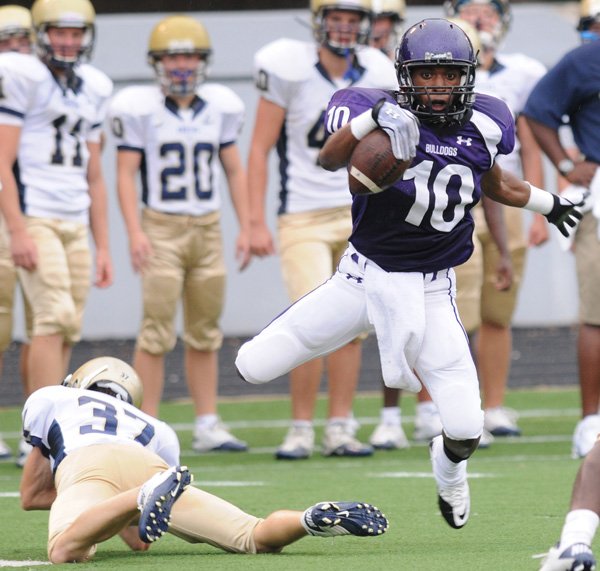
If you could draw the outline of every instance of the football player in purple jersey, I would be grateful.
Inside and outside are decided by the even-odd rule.
[[[386,191],[353,197],[353,227],[349,246],[332,278],[281,314],[258,335],[241,347],[235,363],[244,380],[256,384],[268,382],[303,362],[336,349],[364,329],[373,326],[377,337],[385,385],[418,392],[424,383],[439,410],[444,432],[432,440],[430,449],[440,511],[449,525],[457,530],[467,523],[471,507],[466,462],[476,449],[484,426],[477,374],[455,303],[455,276],[452,268],[466,261],[473,251],[471,208],[485,195],[499,202],[539,212],[565,232],[581,215],[574,204],[507,174],[495,163],[496,156],[513,151],[515,125],[507,105],[495,97],[474,94],[476,57],[471,42],[460,27],[443,19],[427,19],[411,27],[403,36],[395,56],[399,91],[353,88],[336,91],[326,112],[326,130],[331,133],[319,155],[320,165],[331,170],[346,167],[358,142],[377,127],[388,133],[395,157],[413,161],[400,180]]]

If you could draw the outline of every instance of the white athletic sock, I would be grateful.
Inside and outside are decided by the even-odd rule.
[[[443,488],[458,484],[466,478],[467,460],[464,460],[458,463],[455,463],[448,458],[443,450],[443,442],[439,449],[439,453],[434,455],[434,459],[435,465],[434,474],[438,485]]]
[[[386,407],[382,408],[380,414],[380,418],[382,423],[395,426],[399,426],[401,423],[401,412],[400,407],[396,406],[391,407]]]
[[[594,511],[585,509],[578,509],[572,511],[567,514],[561,535],[559,551],[575,543],[582,543],[591,546],[594,537],[600,520],[599,516]]]
[[[218,421],[218,415],[214,414],[208,414],[206,415],[202,415],[196,416],[195,421],[195,426],[197,430],[203,430],[212,428]]]

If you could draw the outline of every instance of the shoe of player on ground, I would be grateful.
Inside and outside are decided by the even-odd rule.
[[[307,426],[303,427],[291,426],[284,440],[280,447],[276,450],[275,457],[281,460],[297,460],[309,458],[312,454],[314,447],[315,436],[313,426]]]
[[[437,407],[432,402],[430,406],[421,406],[417,407],[417,411],[415,417],[415,424],[413,436],[413,439],[418,442],[428,442],[442,433],[443,428]]]
[[[18,468],[23,468],[32,450],[32,446],[26,442],[24,438],[22,437],[19,442],[18,451],[18,455],[16,460],[16,464]]]
[[[370,444],[376,449],[388,450],[409,448],[410,445],[401,424],[393,424],[381,422],[374,431],[369,440]]]
[[[156,474],[142,485],[137,500],[138,508],[141,513],[139,520],[138,529],[140,539],[147,543],[152,543],[161,537],[167,530],[169,525],[171,510],[175,502],[192,480],[192,476],[186,466],[177,466]]]
[[[326,424],[322,447],[322,454],[325,456],[339,456],[356,457],[371,456],[374,451],[372,446],[361,443],[355,436],[355,421],[351,420],[344,422],[334,422]]]
[[[458,483],[451,486],[444,485],[439,483],[438,466],[436,459],[440,454],[444,454],[443,447],[443,436],[438,436],[431,441],[430,446],[430,453],[434,476],[436,481],[438,496],[438,503],[441,514],[449,525],[456,529],[460,529],[467,523],[470,512],[470,493],[467,479],[466,462],[462,462],[459,467],[462,473]]]
[[[494,436],[521,436],[521,431],[517,424],[518,415],[514,410],[501,406],[489,408],[484,411],[484,428]]]
[[[12,456],[12,452],[10,448],[4,440],[0,437],[0,459],[7,459],[11,457]]]
[[[248,446],[246,442],[240,440],[233,436],[225,425],[219,421],[210,427],[200,429],[196,428],[194,431],[194,439],[192,445],[192,449],[197,452],[223,451],[226,452],[243,452],[248,450]]]
[[[381,535],[387,531],[389,524],[387,519],[378,508],[367,503],[355,502],[321,502],[307,509],[301,517],[301,522],[303,526],[310,535],[325,537],[345,535],[364,536],[376,536]]]
[[[600,432],[600,413],[586,416],[578,422],[573,436],[572,451],[572,457],[575,459],[585,457],[594,445]]]
[[[558,546],[551,548],[546,557],[542,562],[540,571],[594,571],[596,568],[596,562],[590,547],[583,543],[576,543],[562,550]]]

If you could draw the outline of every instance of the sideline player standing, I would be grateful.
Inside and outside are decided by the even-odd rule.
[[[513,279],[509,288],[499,289],[496,284],[495,273],[501,254],[479,209],[474,210],[476,225],[476,252],[467,263],[457,268],[458,291],[457,302],[465,328],[474,342],[478,373],[481,383],[485,417],[483,433],[480,446],[490,445],[495,436],[518,436],[521,432],[517,424],[515,411],[504,406],[505,395],[509,377],[512,349],[511,323],[524,270],[527,246],[541,246],[548,238],[547,224],[540,214],[534,214],[527,240],[523,227],[523,212],[517,208],[503,207]],[[521,114],[530,92],[545,72],[544,65],[523,54],[499,53],[499,47],[509,28],[511,18],[510,3],[506,0],[448,0],[445,4],[446,12],[476,28],[482,45],[475,87],[478,93],[486,93],[502,99],[509,107],[515,119],[516,129],[515,149],[508,155],[499,157],[498,162],[502,168],[540,187],[544,185],[542,154],[525,119]]]
[[[176,342],[175,319],[178,302],[183,300],[186,381],[195,406],[194,451],[244,451],[248,446],[230,433],[217,417],[218,351],[223,341],[219,325],[225,293],[225,270],[220,223],[220,165],[223,167],[240,227],[235,250],[242,270],[250,262],[248,210],[246,180],[236,141],[243,122],[244,105],[237,95],[223,85],[203,83],[212,51],[209,37],[204,25],[188,16],[170,16],[160,21],[153,29],[149,39],[148,58],[156,73],[158,85],[129,87],[118,93],[111,104],[110,113],[118,150],[117,162],[119,199],[128,234],[132,266],[142,276],[143,320],[135,350],[134,365],[144,384],[144,411],[156,417],[163,390],[165,354],[173,349]],[[143,210],[140,215],[136,178],[141,173]]]
[[[33,327],[27,365],[29,391],[58,382],[64,377],[73,344],[80,339],[83,312],[91,281],[103,288],[111,285],[113,274],[109,250],[106,189],[101,167],[101,129],[113,84],[106,75],[89,65],[82,65],[92,54],[95,36],[95,12],[89,0],[36,0],[31,9],[37,56],[18,53],[0,54],[0,73],[2,89],[0,96],[0,179],[4,187],[0,195],[0,203],[10,238],[11,253],[25,298],[32,310]],[[92,280],[92,259],[89,241],[89,228],[95,243],[95,276]]]
[[[351,229],[350,198],[345,173],[327,173],[317,163],[318,153],[325,139],[324,120],[327,103],[335,90],[352,85],[391,88],[395,85],[393,65],[380,51],[366,46],[370,27],[370,0],[310,0],[314,42],[280,39],[265,46],[255,55],[256,81],[260,94],[248,163],[248,184],[250,196],[251,246],[253,255],[266,256],[276,253],[272,236],[266,222],[265,205],[269,156],[272,149],[277,147],[280,175],[278,221],[278,239],[283,277],[290,299],[294,302],[329,278],[346,246]],[[329,406],[322,451],[324,455],[363,456],[373,454],[373,448],[355,439],[357,423],[352,417],[352,403],[359,377],[361,357],[361,343],[357,338],[327,357]],[[315,359],[290,372],[292,424],[276,455],[278,459],[300,459],[310,457],[314,447],[313,417],[325,359]]]
[[[572,203],[519,180],[496,165],[496,155],[510,153],[514,145],[514,122],[508,107],[495,97],[474,94],[476,58],[470,40],[458,26],[442,19],[427,19],[406,31],[397,52],[398,91],[353,88],[337,91],[328,106],[328,129],[333,131],[319,154],[320,163],[327,169],[345,168],[358,141],[379,126],[390,136],[394,156],[401,160],[414,159],[402,179],[385,192],[353,197],[352,212],[354,225],[349,246],[333,277],[273,320],[262,332],[241,347],[235,363],[243,379],[256,385],[269,382],[304,362],[335,350],[372,324],[376,331],[385,384],[418,392],[423,382],[439,411],[444,431],[431,442],[431,457],[441,513],[449,525],[459,529],[468,522],[470,503],[466,463],[477,447],[483,428],[479,383],[466,336],[456,309],[454,267],[464,262],[472,253],[473,222],[469,211],[484,193],[498,201],[540,212],[564,231],[581,216]]]
[[[14,296],[17,277],[15,267],[11,257],[9,242],[6,238],[3,219],[0,219],[0,288],[0,375],[3,370],[4,354],[12,341]],[[8,52],[31,53],[32,28],[31,15],[28,9],[15,5],[8,5],[0,8],[0,53]],[[27,388],[25,363],[27,356],[28,344],[21,344],[21,380],[26,394],[28,394]],[[0,459],[9,458],[12,453],[5,441],[0,436]]]
[[[94,555],[98,544],[118,534],[133,551],[144,551],[168,530],[189,543],[208,543],[223,550],[236,553],[279,553],[283,547],[308,535],[331,537],[339,535],[378,536],[388,529],[388,521],[378,509],[364,502],[321,502],[303,511],[279,510],[262,519],[248,514],[225,500],[189,485],[192,478],[186,467],[179,465],[180,446],[175,433],[168,425],[137,409],[142,399],[142,385],[135,371],[123,361],[110,357],[100,357],[87,362],[64,380],[63,385],[42,388],[30,396],[23,409],[23,432],[34,447],[25,466],[20,487],[21,505],[26,510],[50,509],[48,537],[48,555],[51,562],[58,563],[86,561]]]

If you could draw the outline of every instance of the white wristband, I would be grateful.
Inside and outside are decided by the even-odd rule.
[[[360,140],[375,129],[378,125],[373,118],[370,109],[369,109],[356,117],[350,121],[350,129],[352,134],[355,139]]]
[[[524,206],[524,208],[544,215],[550,213],[554,206],[554,198],[551,193],[536,187],[528,183],[530,187],[530,195],[528,201]]]

